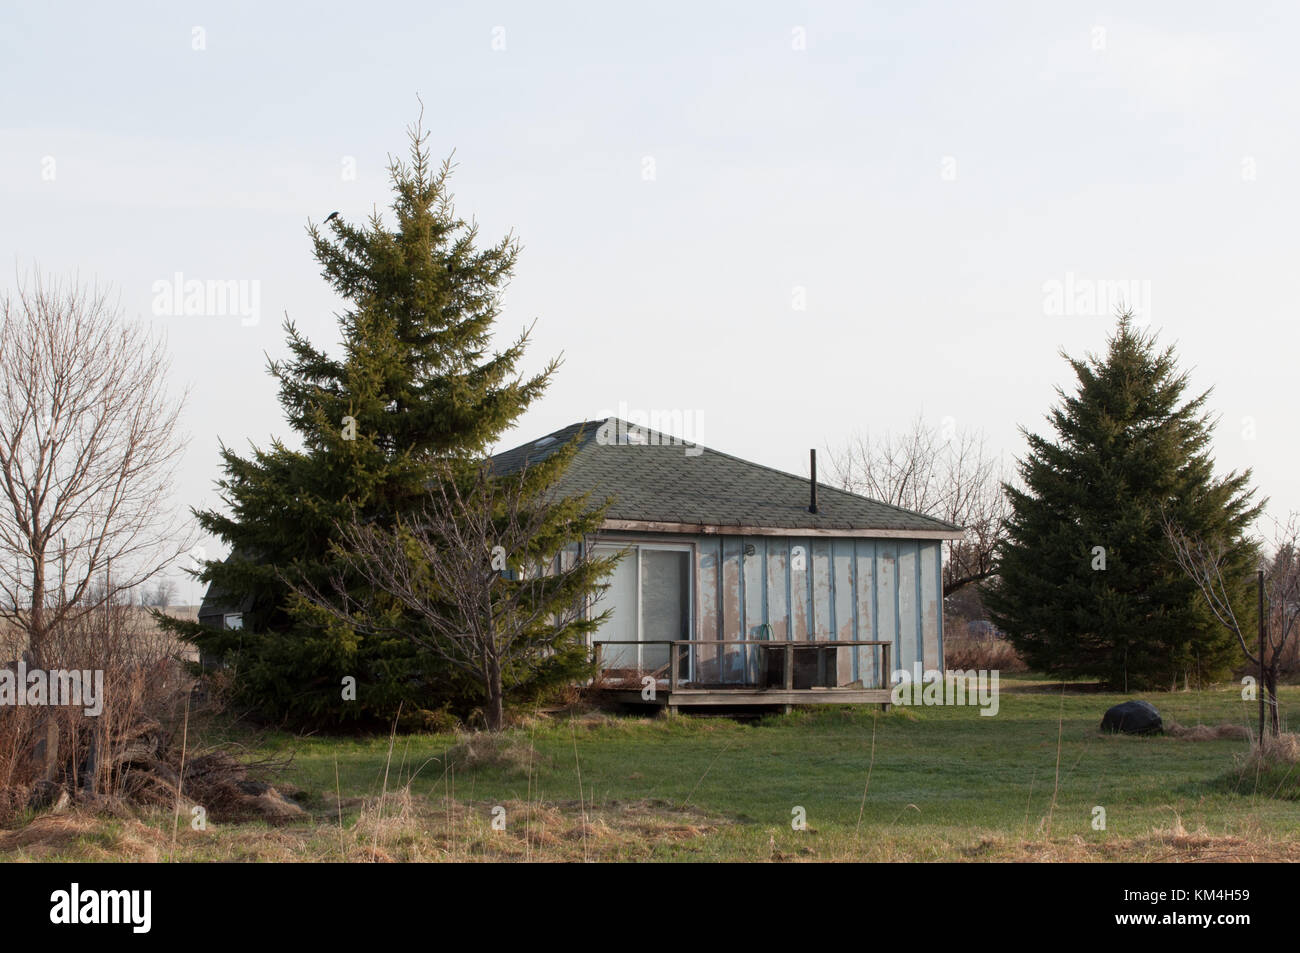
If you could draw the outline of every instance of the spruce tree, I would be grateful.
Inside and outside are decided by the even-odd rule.
[[[303,617],[380,637],[395,636],[412,642],[456,669],[473,686],[485,726],[495,732],[505,726],[505,700],[593,674],[585,637],[597,631],[610,609],[596,616],[587,611],[591,596],[603,589],[620,556],[598,557],[582,541],[600,528],[609,502],[593,503],[589,494],[565,497],[555,487],[578,447],[576,440],[550,453],[542,452],[523,469],[497,474],[487,459],[472,467],[449,460],[420,508],[391,527],[352,518],[333,549],[348,571],[368,584],[369,592],[355,593],[343,571],[336,576],[329,591],[295,585],[296,607]],[[389,598],[377,603],[374,592],[382,592]]]
[[[1173,347],[1157,348],[1155,335],[1134,327],[1130,314],[1121,314],[1104,358],[1073,359],[1063,353],[1079,382],[1073,395],[1057,388],[1060,403],[1048,416],[1055,440],[1024,432],[1030,448],[1017,467],[1024,488],[1005,486],[1011,506],[1006,539],[997,556],[997,576],[983,593],[991,614],[1032,669],[1070,677],[1095,677],[1117,690],[1170,686],[1178,679],[1210,679],[1225,674],[1236,650],[1230,635],[1214,622],[1191,580],[1181,571],[1163,531],[1166,519],[1203,538],[1224,541],[1228,548],[1225,576],[1248,588],[1257,550],[1244,534],[1264,503],[1253,504],[1249,470],[1216,479],[1209,450],[1214,423],[1205,410],[1210,390],[1184,401],[1189,375],[1178,370]]]
[[[231,545],[227,560],[207,563],[199,576],[216,598],[243,611],[243,630],[216,630],[174,622],[168,626],[197,645],[206,657],[221,661],[236,701],[268,718],[318,725],[390,718],[400,705],[407,714],[464,703],[469,696],[462,676],[397,633],[381,637],[323,621],[294,602],[292,586],[323,586],[348,568],[334,549],[341,525],[352,518],[390,527],[425,500],[431,481],[449,460],[469,467],[543,392],[558,365],[553,360],[531,378],[516,373],[529,336],[526,328],[504,351],[489,351],[501,296],[516,263],[518,245],[513,236],[480,248],[477,227],[457,217],[448,188],[451,160],[434,166],[419,123],[410,130],[410,162],[391,161],[393,228],[377,212],[361,225],[332,216],[326,232],[312,224],[308,231],[323,276],[347,305],[337,316],[343,347],[336,357],[312,344],[286,319],[290,358],[269,363],[286,420],[302,444],[292,448],[279,439],[245,457],[222,444],[221,496],[227,509],[195,512],[202,528]],[[394,601],[352,574],[348,584],[378,612],[401,612]],[[344,679],[355,678],[355,700],[344,698]]]

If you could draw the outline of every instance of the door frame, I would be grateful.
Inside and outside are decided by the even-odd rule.
[[[649,550],[683,552],[687,554],[688,577],[685,583],[687,604],[686,627],[686,639],[694,641],[696,628],[697,547],[693,541],[680,542],[632,537],[602,536],[595,538],[589,545],[594,556],[598,549],[617,551],[627,549],[632,551],[629,555],[635,559],[636,587],[635,623],[636,639],[638,643],[636,656],[638,669],[642,669],[644,662],[644,651],[642,633],[643,592],[640,551],[644,549]],[[687,682],[695,678],[695,653],[688,648],[687,655]]]

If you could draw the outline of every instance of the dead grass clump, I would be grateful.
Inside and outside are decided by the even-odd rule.
[[[1293,733],[1284,733],[1277,736],[1266,734],[1262,740],[1262,744],[1254,745],[1246,763],[1248,769],[1290,766],[1300,763],[1300,735]]]
[[[692,808],[671,807],[662,801],[636,801],[622,807],[623,820],[627,827],[636,834],[649,840],[681,841],[701,838],[718,831],[719,820]]]
[[[512,824],[505,832],[489,831],[484,839],[484,851],[490,856],[549,861],[632,859],[649,859],[657,848],[669,843],[684,844],[703,839],[719,829],[720,820],[692,807],[682,807],[652,799],[627,802],[611,802],[594,807],[576,802],[541,803],[509,802],[504,806]]]
[[[445,768],[460,770],[486,767],[498,769],[511,776],[525,776],[536,771],[549,760],[522,738],[486,732],[459,735],[460,741],[448,750],[441,760]]]
[[[1242,725],[1223,723],[1213,726],[1201,724],[1187,727],[1171,721],[1165,723],[1164,730],[1165,734],[1183,740],[1195,742],[1221,740],[1249,740],[1251,736],[1250,730]]]
[[[570,841],[586,841],[599,842],[608,838],[614,833],[612,828],[600,817],[596,817],[585,822],[581,821],[568,827],[563,833],[563,837]]]
[[[351,831],[353,844],[350,854],[359,853],[364,855],[368,849],[375,856],[363,856],[358,859],[383,861],[395,859],[387,850],[399,843],[409,843],[419,838],[423,827],[409,786],[366,800]],[[377,851],[382,851],[384,856],[378,856]]]
[[[25,849],[48,853],[69,847],[83,835],[96,829],[95,819],[90,816],[64,813],[39,816],[26,826],[16,830],[0,832],[0,850],[7,851]]]
[[[649,716],[595,709],[571,716],[565,719],[565,725],[580,731],[613,730],[625,733],[634,732],[652,724],[666,725],[670,723],[661,717]],[[699,721],[685,716],[672,720],[678,725]]]
[[[1273,799],[1288,801],[1300,801],[1300,742],[1300,735],[1285,733],[1276,737],[1266,734],[1261,744],[1257,742],[1251,745],[1248,753],[1237,755],[1234,759],[1234,768],[1223,780],[1224,785],[1234,791],[1247,791]]]
[[[1130,857],[1136,854],[1138,859],[1155,862],[1227,862],[1294,861],[1300,858],[1300,843],[1268,836],[1257,830],[1226,834],[1213,834],[1202,825],[1191,831],[1187,830],[1177,814],[1167,828],[1154,830],[1148,835],[1121,842],[1122,849]]]
[[[955,670],[996,670],[1007,673],[1028,671],[1028,666],[1019,657],[1011,643],[1004,638],[997,637],[991,638],[974,636],[957,631],[950,636],[945,632],[944,645],[944,663],[947,668]]]
[[[163,858],[167,842],[166,834],[135,819],[111,820],[90,812],[74,811],[66,813],[40,815],[22,829],[0,832],[0,852],[17,853],[27,859],[37,860],[73,855],[79,860],[93,861],[98,860],[157,862]]]
[[[1300,859],[1300,842],[1284,837],[1270,836],[1258,831],[1215,834],[1201,826],[1190,832],[1176,816],[1168,826],[1134,837],[1107,836],[1103,839],[1086,838],[1076,835],[1063,839],[1018,841],[1001,837],[987,838],[960,851],[966,859],[977,861],[1051,862],[1113,862],[1180,863],[1218,862],[1235,863],[1268,862],[1294,862]]]

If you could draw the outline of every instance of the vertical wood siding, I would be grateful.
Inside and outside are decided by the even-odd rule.
[[[651,535],[621,534],[618,539],[629,541],[691,543],[695,553],[695,634],[700,639],[890,640],[892,669],[909,668],[918,660],[927,668],[943,667],[941,571],[941,542],[903,539]],[[845,649],[838,653],[837,670],[869,684],[879,684],[877,651]],[[698,655],[699,662],[732,671],[745,664],[738,654],[705,648]]]

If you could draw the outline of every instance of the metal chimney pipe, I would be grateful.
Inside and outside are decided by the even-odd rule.
[[[816,453],[816,449],[810,449],[810,505],[807,510],[813,514],[818,514],[817,493],[817,476]]]

